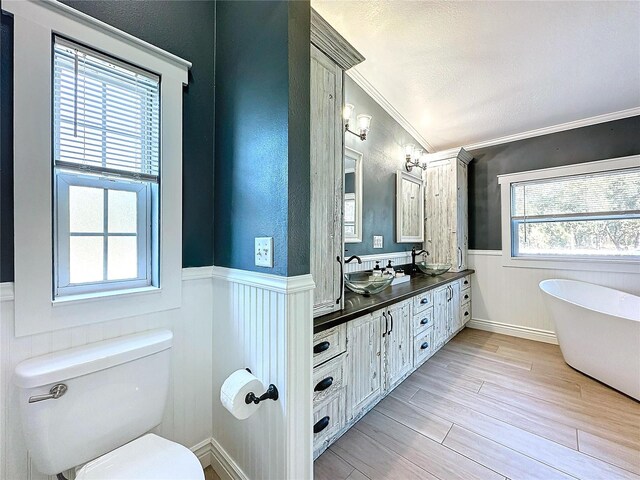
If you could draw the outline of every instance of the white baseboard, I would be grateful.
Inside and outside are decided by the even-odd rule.
[[[203,468],[211,466],[221,480],[249,480],[248,477],[220,444],[212,437],[199,443],[191,449],[198,458]]]
[[[488,320],[474,318],[468,322],[467,327],[512,336],[553,344],[558,344],[558,343],[555,333],[551,331],[516,325],[505,324]]]

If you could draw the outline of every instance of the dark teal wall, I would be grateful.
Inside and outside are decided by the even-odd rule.
[[[264,1],[249,2],[222,1],[217,3],[216,110],[215,133],[216,162],[215,169],[215,265],[289,276],[309,273],[309,74],[310,8],[308,2]],[[254,266],[254,239],[258,236],[274,237],[274,269]]]
[[[127,1],[107,0],[93,1],[61,0],[66,4],[192,62],[193,66],[189,74],[189,86],[185,88],[183,99],[183,266],[187,267],[213,265],[213,209],[214,113],[214,67],[215,3],[211,1],[171,1],[149,0]],[[10,198],[12,151],[7,145],[12,136],[8,119],[11,73],[11,61],[5,58],[11,54],[10,41],[12,34],[10,27],[3,22],[2,31],[2,156],[0,160],[0,170],[2,177],[0,204],[0,281],[13,281],[13,206]]]
[[[345,243],[347,255],[361,255],[410,250],[413,244],[396,243],[395,209],[396,171],[404,168],[404,145],[412,143],[418,145],[417,141],[376,102],[346,74],[344,84],[345,102],[355,105],[354,117],[361,113],[372,115],[371,130],[366,141],[361,141],[355,136],[347,133],[345,137],[345,145],[363,154],[363,243]],[[383,235],[384,249],[373,249],[373,235]]]
[[[501,207],[500,190],[497,180],[497,175],[619,157],[640,154],[640,116],[624,119],[522,140],[470,151],[474,158],[469,167],[469,248],[483,250],[501,250]]]
[[[9,16],[2,13],[0,29],[0,282],[12,281],[14,277],[13,236],[13,83],[12,76],[13,54],[13,19]]]

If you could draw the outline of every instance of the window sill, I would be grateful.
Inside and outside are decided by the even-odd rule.
[[[109,291],[101,292],[95,292],[82,294],[68,295],[54,299],[51,303],[54,307],[58,306],[81,303],[88,303],[114,297],[121,298],[125,298],[133,296],[147,295],[152,294],[157,294],[161,292],[161,288],[150,286],[143,287]]]
[[[631,273],[640,274],[640,261],[632,260],[596,259],[574,258],[540,257],[535,258],[525,257],[512,257],[509,252],[503,252],[502,256],[503,260],[502,265],[505,267],[545,269],[560,270],[587,271],[622,273]]]

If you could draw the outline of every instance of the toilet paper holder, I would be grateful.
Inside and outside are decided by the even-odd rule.
[[[266,392],[259,397],[256,396],[254,392],[250,392],[246,395],[245,400],[245,404],[255,403],[253,404],[258,404],[262,401],[269,399],[276,401],[279,398],[279,394],[277,388],[274,384],[270,384]],[[250,369],[246,368],[249,373],[252,373]]]

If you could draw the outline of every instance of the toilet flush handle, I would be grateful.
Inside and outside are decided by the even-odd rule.
[[[38,395],[29,397],[28,403],[34,403],[50,399],[57,399],[64,395],[68,389],[67,385],[63,384],[55,384],[50,390],[48,394]]]

